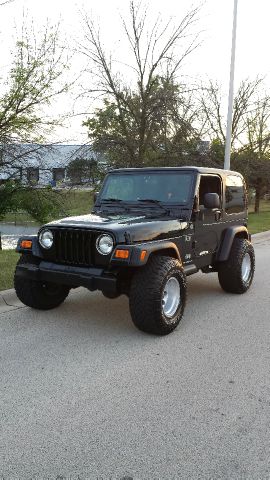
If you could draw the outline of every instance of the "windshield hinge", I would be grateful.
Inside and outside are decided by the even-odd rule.
[[[130,233],[125,231],[124,235],[126,244],[132,244],[131,237]]]

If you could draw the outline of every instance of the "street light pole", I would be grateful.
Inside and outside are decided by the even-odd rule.
[[[236,38],[237,12],[238,0],[234,0],[233,26],[232,33],[231,61],[230,72],[229,92],[228,101],[227,127],[226,134],[225,152],[224,165],[224,169],[230,170],[230,162],[231,140],[232,127],[233,107],[234,74],[235,66],[235,58]]]

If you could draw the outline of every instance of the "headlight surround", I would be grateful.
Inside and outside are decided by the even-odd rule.
[[[110,235],[107,234],[103,234],[99,236],[96,241],[96,247],[99,253],[103,255],[108,255],[113,251],[114,245],[113,237]]]
[[[43,230],[42,230],[39,235],[39,242],[41,246],[45,249],[49,249],[52,247],[53,243],[53,234],[51,230],[47,229]]]

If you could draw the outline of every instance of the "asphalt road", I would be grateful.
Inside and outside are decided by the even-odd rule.
[[[197,274],[189,278],[189,298],[184,318],[174,334],[162,338],[146,335],[136,330],[130,320],[127,299],[107,300],[97,293],[91,294],[84,290],[72,294],[59,309],[49,312],[37,312],[27,308],[21,308],[0,314],[0,398],[1,433],[0,438],[0,478],[37,479],[42,478],[57,479],[211,479],[264,480],[270,478],[270,273],[270,242],[266,240],[256,246],[256,276],[252,287],[248,293],[241,296],[223,293],[219,286],[216,275]]]

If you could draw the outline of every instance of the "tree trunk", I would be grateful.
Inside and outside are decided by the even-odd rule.
[[[260,187],[256,187],[255,202],[255,206],[254,211],[255,213],[259,213],[260,203],[261,193],[261,189]]]

